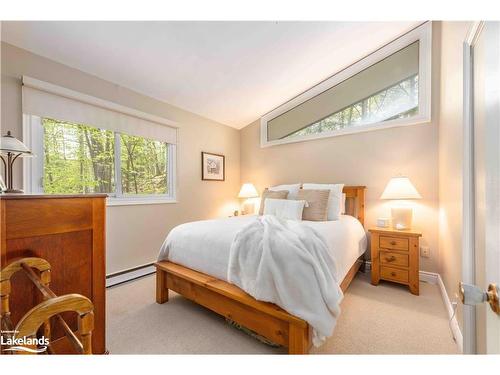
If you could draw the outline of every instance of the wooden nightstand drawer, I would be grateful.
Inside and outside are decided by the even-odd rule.
[[[389,237],[387,236],[380,236],[379,239],[379,248],[390,249],[408,251],[409,247],[409,242],[408,238]]]
[[[384,251],[380,251],[379,255],[380,259],[380,263],[383,265],[397,266],[404,267],[408,267],[409,263],[409,258],[407,254],[403,254],[395,252]]]
[[[408,285],[411,293],[417,295],[419,294],[419,240],[421,233],[413,230],[399,231],[394,229],[382,228],[373,228],[369,230],[371,234],[371,258],[372,262],[371,279],[373,285],[377,285],[381,279]]]
[[[399,282],[404,283],[408,283],[409,277],[409,275],[408,270],[404,270],[396,268],[391,267],[381,266],[380,269],[380,274],[381,278]]]

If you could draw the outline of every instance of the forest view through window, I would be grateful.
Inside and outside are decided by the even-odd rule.
[[[106,193],[117,196],[128,195],[169,195],[170,191],[168,171],[169,155],[167,143],[141,137],[122,134],[85,125],[44,118],[42,122],[43,132],[43,191],[48,194],[65,194]]]
[[[428,80],[427,70],[420,64],[421,50],[421,42],[417,40],[401,48],[396,49],[389,54],[381,56],[370,55],[351,66],[352,72],[341,71],[319,85],[314,87],[263,117],[261,123],[265,142],[276,144],[293,142],[373,129],[379,127],[410,124],[414,121],[421,121],[429,111],[427,94]]]
[[[375,94],[343,109],[319,121],[305,127],[284,137],[289,137],[300,136],[344,129],[346,127],[357,126],[398,119],[409,117],[418,113],[418,75],[414,75]]]

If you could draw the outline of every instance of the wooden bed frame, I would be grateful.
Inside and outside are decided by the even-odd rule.
[[[156,263],[156,302],[160,304],[168,302],[168,293],[170,289],[203,306],[250,329],[276,343],[288,348],[288,354],[308,354],[311,345],[309,324],[305,321],[288,313],[274,304],[258,301],[235,285],[226,282],[208,275],[168,261],[161,261]],[[346,214],[357,217],[364,226],[364,186],[347,186],[342,190],[346,195]],[[344,293],[363,263],[363,256],[361,256],[350,269],[340,285]]]

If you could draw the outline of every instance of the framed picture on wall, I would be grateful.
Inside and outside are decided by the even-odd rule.
[[[209,181],[225,181],[225,156],[206,152],[201,152],[202,166],[202,180]]]

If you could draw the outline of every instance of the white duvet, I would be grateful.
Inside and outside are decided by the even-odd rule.
[[[265,215],[258,218],[243,228],[237,235],[231,246],[228,273],[229,282],[238,286],[258,300],[275,303],[291,314],[306,320],[313,329],[313,344],[319,347],[332,333],[340,311],[340,303],[343,297],[336,275],[336,262],[329,250],[325,240],[319,232],[299,221],[281,220],[272,215]]]
[[[310,275],[320,272],[323,278],[314,276],[316,280],[311,283],[311,278],[307,281],[309,288],[314,288],[313,297],[298,296],[285,284],[290,283],[291,275],[271,281],[277,284],[274,290],[287,290],[277,299],[278,292],[266,297],[253,294],[257,291],[250,290],[243,281],[252,279],[251,268],[248,274],[240,274],[246,269],[240,261],[239,273],[236,277],[234,257],[231,262],[232,272],[229,267],[230,263],[231,248],[243,228],[261,225],[269,227],[272,222],[266,221],[258,223],[260,216],[247,216],[192,222],[180,225],[171,230],[161,248],[158,260],[167,260],[236,284],[256,298],[274,302],[289,312],[300,317],[309,322],[314,329],[313,343],[318,346],[324,337],[330,335],[339,312],[338,308],[341,298],[339,284],[355,261],[366,250],[366,236],[362,225],[354,217],[342,215],[340,220],[320,222],[303,221],[294,223],[297,227],[278,228],[274,225],[275,234],[279,229],[286,238],[286,230],[300,232],[305,242],[310,241],[313,235],[319,238],[323,245],[314,242],[316,247],[314,252],[323,254],[319,257],[314,254],[315,265],[309,260],[309,266],[300,265],[299,257],[295,257],[293,266],[281,271],[282,276],[295,267],[302,267],[302,280],[307,273],[306,268],[309,267]],[[280,256],[272,267],[277,267],[280,262],[289,262],[294,258],[286,256],[286,252],[279,252]],[[310,307],[319,303],[323,306],[315,317]],[[240,234],[240,248],[244,250],[241,239],[246,236]],[[245,241],[254,242],[247,235]],[[306,302],[300,306],[301,297]],[[258,241],[258,234],[252,237]],[[326,289],[331,289],[332,293],[328,294]],[[266,267],[271,267],[268,261]],[[338,301],[331,301],[332,297]],[[329,317],[324,313],[328,311]],[[303,245],[298,247],[304,249]]]

